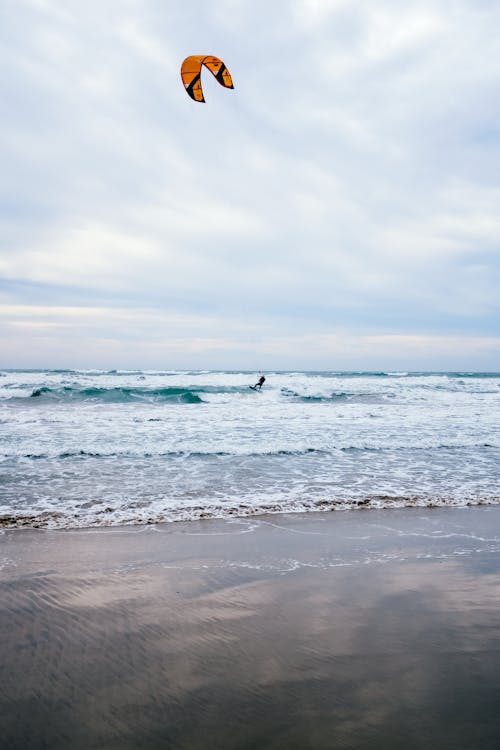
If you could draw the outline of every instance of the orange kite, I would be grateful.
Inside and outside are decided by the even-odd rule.
[[[222,86],[232,89],[234,88],[230,74],[222,60],[214,56],[198,55],[194,55],[186,58],[183,62],[181,68],[181,77],[185,88],[190,97],[195,101],[204,103],[205,101],[201,84],[201,72],[202,66],[206,66]]]

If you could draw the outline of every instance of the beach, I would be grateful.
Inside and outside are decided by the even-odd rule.
[[[216,2],[10,0],[0,7],[1,100],[0,321],[0,750],[500,750],[500,130],[498,121],[500,2],[348,2],[313,0],[274,3]]]
[[[227,748],[436,748],[491,749],[500,747],[500,721],[497,702],[500,679],[500,556],[500,507],[379,510],[279,515],[125,527],[63,530],[5,530],[1,531],[0,664],[1,747],[30,749]]]

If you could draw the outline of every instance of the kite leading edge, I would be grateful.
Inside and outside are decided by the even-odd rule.
[[[202,65],[206,67],[223,87],[232,89],[234,88],[231,76],[223,61],[214,56],[206,55],[193,55],[185,58],[181,66],[181,76],[183,84],[188,94],[193,100],[201,103],[205,103],[201,82],[201,73]]]

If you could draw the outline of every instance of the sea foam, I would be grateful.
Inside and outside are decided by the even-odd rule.
[[[4,525],[41,525],[55,527],[106,525],[287,512],[498,503],[500,492],[500,373],[396,373],[269,372],[261,394],[248,389],[256,381],[256,373],[235,372],[63,370],[59,371],[3,371],[0,381],[0,513]]]

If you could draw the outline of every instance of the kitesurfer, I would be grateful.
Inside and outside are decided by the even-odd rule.
[[[258,389],[257,388],[260,390],[266,379],[265,376],[261,375],[258,380],[254,387],[254,389]]]

